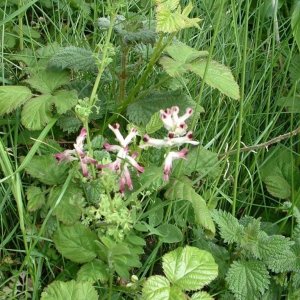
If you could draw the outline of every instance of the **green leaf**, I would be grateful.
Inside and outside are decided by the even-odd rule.
[[[218,273],[218,267],[214,260],[213,256],[208,252],[195,247],[187,246],[183,248],[180,247],[168,253],[163,256],[163,269],[166,276],[170,282],[183,290],[190,291],[201,289],[203,287],[208,284],[217,277]]]
[[[63,85],[67,84],[69,82],[70,78],[68,72],[64,72],[60,71],[61,72],[50,70],[40,70],[37,72],[30,78],[25,81],[26,82],[34,89],[44,94],[50,94]]]
[[[159,232],[161,236],[160,235],[160,240],[165,243],[174,243],[181,242],[183,239],[183,235],[179,228],[174,225],[170,224],[162,224],[156,228]]]
[[[296,41],[297,45],[298,45],[298,49],[300,49],[300,3],[297,1],[295,1],[294,11],[293,11],[291,20],[292,32]]]
[[[205,78],[205,82],[212,87],[218,89],[222,93],[234,99],[238,100],[240,97],[239,87],[232,74],[229,68],[213,60],[209,62],[209,63]],[[205,70],[207,63],[207,59],[201,59],[186,65],[187,70],[192,71],[203,79],[204,77]]]
[[[92,261],[97,255],[97,247],[95,242],[97,239],[97,235],[88,228],[83,225],[79,223],[77,223],[71,226],[61,225],[59,229],[54,233],[53,240],[57,249],[63,256],[72,261],[78,263],[84,263]]]
[[[286,179],[279,175],[272,175],[264,178],[264,181],[266,185],[268,192],[273,196],[282,199],[288,199],[291,195],[291,189],[290,185],[287,181]]]
[[[94,300],[98,300],[98,295],[95,289],[90,282],[77,282],[73,280],[66,282],[59,281],[55,281],[46,287],[43,292],[41,296],[41,300],[81,300],[85,299]]]
[[[202,226],[209,231],[210,231],[213,236],[215,233],[215,227],[211,215],[211,213],[207,207],[205,201],[193,188],[190,182],[187,178],[183,177],[179,180],[173,180],[170,185],[169,189],[166,191],[165,196],[167,199],[174,200],[185,200],[190,201],[193,207],[196,221],[198,224]]]
[[[213,297],[206,292],[201,291],[201,292],[194,293],[191,298],[191,300],[214,300]]]
[[[214,221],[216,222],[219,228],[220,234],[224,241],[230,244],[235,243],[233,242],[240,243],[242,237],[244,232],[244,227],[240,224],[239,223],[237,219],[229,213],[228,212],[219,210],[220,211],[214,211],[213,216]]]
[[[165,277],[157,275],[156,276],[152,276],[148,278],[146,282],[144,284],[142,292],[142,300],[166,300],[170,299],[170,283]]]
[[[32,97],[32,95],[31,90],[24,86],[1,86],[0,89],[0,115],[1,115],[12,112],[14,110],[19,107]]]
[[[96,64],[96,60],[91,50],[86,49],[73,46],[69,46],[61,49],[50,59],[49,63],[49,67],[60,70],[69,69],[77,71],[94,71],[97,69]]]
[[[284,97],[280,98],[277,102],[277,105],[281,106],[286,108],[288,112],[293,113],[300,113],[300,96],[298,95],[297,95],[293,97]],[[299,75],[299,71],[298,69],[298,73]]]
[[[42,207],[45,203],[45,196],[41,188],[35,186],[31,186],[27,189],[26,193],[28,202],[27,206],[27,210],[31,212],[35,211]]]
[[[51,105],[52,95],[48,94],[46,94],[34,98],[27,102],[24,106],[22,110],[21,116],[22,124],[27,128],[31,130],[39,130],[41,129],[48,123],[52,120],[51,111]]]
[[[109,274],[107,265],[99,259],[96,259],[92,261],[83,265],[80,269],[77,274],[77,280],[80,281],[88,281],[92,283],[94,283],[97,281],[99,281],[103,283],[107,282],[109,278]]]
[[[42,156],[34,156],[31,160],[29,164],[27,164],[25,169],[28,174],[37,179],[43,183],[48,185],[52,185],[61,184],[65,182],[67,175],[68,166],[64,164],[58,164],[54,157],[51,155],[44,155]]]
[[[79,220],[81,216],[84,203],[82,189],[73,184],[68,187],[56,208],[54,209],[53,213],[59,220],[65,224],[72,224]],[[54,207],[63,189],[61,185],[53,188],[50,193],[48,200],[48,207]]]
[[[59,114],[64,114],[74,106],[76,105],[78,99],[77,94],[78,93],[74,90],[69,91],[67,90],[60,90],[56,92],[55,92],[51,100],[52,104],[54,104],[57,112]]]
[[[261,295],[266,291],[270,283],[270,277],[268,272],[263,262],[257,261],[234,261],[230,267],[226,277],[226,280],[229,286],[229,288],[234,294],[237,299],[247,299],[251,300],[259,298],[260,299]]]
[[[32,26],[23,25],[22,27],[22,31],[23,35],[33,39],[39,39],[41,36],[39,32],[31,27]],[[14,29],[14,31],[18,33],[20,29],[19,30],[19,26],[15,26]]]
[[[160,116],[160,112],[157,112],[153,114],[149,121],[146,125],[146,133],[148,134],[152,134],[154,133],[163,127],[163,123]]]

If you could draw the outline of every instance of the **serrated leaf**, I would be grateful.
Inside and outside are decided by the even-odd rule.
[[[179,180],[174,180],[170,185],[169,189],[166,191],[165,196],[167,199],[174,200],[185,200],[190,201],[193,207],[196,221],[199,225],[203,226],[206,230],[210,231],[213,236],[215,233],[215,227],[211,215],[211,213],[207,207],[204,199],[200,195],[196,193],[188,179],[183,177]]]
[[[230,244],[235,242],[239,244],[243,235],[244,228],[238,221],[234,216],[229,213],[228,212],[219,210],[220,211],[214,211],[213,215],[212,215],[214,220],[217,224],[219,228],[220,234],[224,241]]]
[[[227,274],[226,278],[229,288],[235,295],[236,299],[251,300],[259,298],[267,289],[270,283],[270,277],[268,272],[263,262],[257,261],[234,261],[231,266]]]
[[[77,94],[78,93],[74,90],[69,91],[67,90],[60,90],[56,92],[55,92],[51,100],[52,104],[54,104],[57,112],[59,114],[64,114],[74,106],[76,105],[78,99]]]
[[[84,204],[83,194],[81,189],[73,184],[71,184],[64,193],[59,203],[54,210],[53,213],[58,219],[65,224],[69,225],[74,223],[80,219],[82,213],[82,209]],[[48,203],[47,203],[50,208],[54,207],[61,194],[63,190],[63,186],[59,186],[53,188],[49,194]]]
[[[97,247],[96,245],[97,235],[88,228],[83,225],[79,223],[76,223],[71,226],[61,225],[59,229],[54,233],[53,240],[57,249],[63,256],[72,261],[78,263],[84,263],[92,261],[97,255]]]
[[[24,86],[1,86],[0,89],[0,115],[1,115],[12,112],[14,110],[19,107],[32,97],[32,95],[31,90]]]
[[[50,94],[63,85],[67,84],[69,82],[70,78],[68,72],[64,71],[42,70],[37,71],[32,77],[24,81],[26,82],[34,89],[44,94]]]
[[[99,281],[103,283],[107,282],[109,278],[108,266],[102,261],[98,259],[96,259],[92,261],[83,265],[80,269],[77,274],[77,280],[80,281],[88,281],[92,283],[94,283],[97,281]]]
[[[165,243],[174,243],[181,242],[183,239],[183,235],[180,229],[174,225],[172,224],[162,224],[156,228],[160,234],[160,240]]]
[[[56,281],[53,282],[45,288],[41,296],[41,300],[81,300],[85,299],[94,300],[98,300],[98,295],[95,289],[90,282],[77,282],[73,280],[68,282]]]
[[[153,114],[149,121],[146,125],[146,133],[148,134],[152,134],[154,133],[163,127],[163,123],[161,119],[160,114],[159,112],[155,112],[157,113]]]
[[[209,63],[205,78],[205,83],[209,85],[214,88],[216,88],[222,93],[234,99],[238,100],[240,97],[239,87],[232,74],[229,68],[213,60],[209,62]],[[200,59],[190,64],[186,65],[187,70],[192,71],[203,79],[204,77],[205,70],[207,63],[207,59]]]
[[[61,130],[68,133],[68,134],[77,132],[80,128],[82,126],[82,122],[74,115],[70,113],[63,114],[65,115],[60,116],[57,122],[57,124]]]
[[[51,155],[44,155],[42,156],[33,156],[30,162],[25,169],[28,174],[37,179],[43,183],[48,185],[52,185],[61,184],[65,182],[67,175],[68,166],[63,164],[58,164],[54,157]]]
[[[28,202],[27,205],[27,210],[31,212],[35,211],[42,207],[45,203],[45,197],[44,193],[41,189],[41,188],[35,186],[31,186],[27,189],[26,193]]]
[[[91,50],[86,49],[73,46],[68,47],[62,48],[50,59],[49,64],[48,64],[50,68],[58,69],[60,70],[69,69],[77,71],[94,71],[96,68],[96,60]]]
[[[279,175],[271,175],[264,178],[264,179],[268,192],[273,196],[282,199],[288,199],[291,195],[291,189],[290,185],[286,180],[286,179]]]
[[[213,256],[208,252],[195,247],[187,246],[183,248],[180,247],[168,253],[163,256],[163,269],[166,276],[171,283],[183,290],[190,291],[196,290],[200,289],[209,283],[217,277],[218,273],[218,267],[214,260]]]
[[[201,292],[194,293],[191,298],[191,300],[213,300],[213,297],[206,292],[201,291]]]
[[[52,95],[48,94],[46,94],[34,98],[27,102],[24,106],[22,110],[21,116],[22,124],[27,128],[31,130],[39,130],[41,129],[48,123],[52,120],[51,111],[51,103]]]
[[[142,300],[154,300],[152,299],[159,300],[171,300],[170,297],[170,284],[168,280],[164,277],[159,275],[155,275],[157,276],[152,276],[148,278],[144,284],[142,292]]]

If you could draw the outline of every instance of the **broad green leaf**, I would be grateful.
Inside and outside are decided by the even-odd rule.
[[[42,207],[45,203],[45,197],[44,193],[41,189],[41,188],[35,186],[31,186],[27,189],[26,193],[28,202],[27,205],[27,210],[31,212],[35,211]]]
[[[96,259],[92,261],[83,265],[80,269],[77,274],[77,280],[80,281],[88,281],[92,283],[99,281],[103,283],[107,282],[109,278],[108,266],[102,261],[98,259]]]
[[[163,256],[163,269],[166,276],[171,283],[183,290],[189,291],[198,290],[208,284],[217,277],[218,273],[218,267],[214,260],[213,256],[208,252],[195,247],[187,246],[183,248],[180,247],[168,253]]]
[[[201,291],[201,292],[194,293],[191,298],[191,300],[214,300],[213,297],[206,292]]]
[[[187,178],[183,177],[179,180],[173,180],[170,185],[169,189],[166,191],[165,196],[167,199],[174,200],[185,200],[190,201],[193,207],[196,221],[199,225],[203,226],[206,230],[210,231],[213,236],[215,233],[215,227],[211,215],[211,213],[207,207],[205,201],[193,188],[190,182]]]
[[[22,110],[21,116],[22,124],[27,128],[30,130],[39,130],[41,129],[48,123],[52,120],[51,111],[51,105],[52,95],[48,94],[46,94],[34,98],[27,102],[24,106]]]
[[[90,282],[78,282],[73,280],[68,282],[56,281],[53,282],[45,288],[41,296],[41,300],[81,300],[85,299],[92,300],[98,300],[98,295],[95,289]]]
[[[300,49],[300,2],[296,1],[295,0],[294,10],[292,14],[291,22],[292,30],[294,37],[298,46],[298,49]]]
[[[158,198],[156,198],[151,204],[147,211],[149,213],[148,217],[149,223],[150,226],[155,227],[159,225],[163,222],[164,216],[164,205],[162,201]]]
[[[24,86],[1,86],[0,89],[0,115],[1,115],[12,112],[14,110],[19,107],[32,97],[32,95],[31,90]]]
[[[235,242],[238,243],[240,242],[244,232],[244,228],[238,221],[234,216],[227,212],[219,210],[220,211],[214,211],[213,216],[214,221],[216,222],[219,228],[220,234],[222,238],[225,242],[230,244]]]
[[[158,11],[161,8],[162,4],[164,8],[172,11],[176,9],[179,5],[180,4],[180,0],[155,0],[155,3],[157,6]]]
[[[186,300],[187,298],[187,296],[183,293],[181,289],[175,286],[171,286],[170,291],[169,300]]]
[[[222,93],[234,99],[238,100],[240,97],[239,87],[232,74],[229,68],[213,60],[209,63],[205,78],[205,82],[212,87],[218,89]],[[187,70],[193,72],[199,76],[203,79],[207,63],[207,59],[200,59],[192,63],[186,65]]]
[[[70,79],[68,72],[64,71],[42,70],[37,71],[33,76],[25,81],[34,89],[44,94],[50,94],[63,85],[68,83]]]
[[[79,220],[81,216],[84,203],[83,194],[81,188],[71,184],[67,189],[64,194],[56,208],[54,209],[53,213],[59,220],[65,224],[72,224]],[[60,195],[63,189],[61,185],[57,187],[54,187],[51,191],[49,195],[48,202],[48,206],[52,208],[55,206],[56,202]]]
[[[43,183],[49,185],[63,184],[65,182],[67,175],[68,166],[64,164],[58,164],[54,157],[51,155],[45,155],[41,156],[33,156],[30,162],[25,169],[28,174],[37,179]]]
[[[152,276],[148,278],[146,282],[144,284],[142,292],[142,300],[171,300],[170,297],[170,284],[168,280],[164,277],[159,275],[155,275],[157,276]]]
[[[179,77],[186,73],[187,71],[185,67],[185,63],[180,61],[178,61],[166,56],[163,56],[160,60],[160,64],[162,65],[164,69],[167,73],[169,75],[172,77]]]
[[[229,288],[235,295],[236,299],[251,300],[255,299],[260,298],[263,293],[267,290],[270,283],[270,277],[268,272],[263,262],[257,261],[244,261],[234,261],[231,266],[227,274],[226,278]]]
[[[183,236],[181,230],[177,227],[175,225],[169,224],[162,224],[156,228],[159,232],[161,236],[160,235],[160,240],[165,243],[175,243],[180,242],[183,240]]]
[[[78,99],[77,94],[78,93],[74,90],[69,90],[71,91],[65,90],[60,90],[56,92],[55,92],[51,100],[51,103],[55,105],[56,110],[58,114],[64,114],[74,106],[76,105]]]
[[[53,240],[57,249],[63,256],[72,261],[78,263],[84,263],[92,261],[97,255],[97,247],[96,245],[97,235],[88,228],[83,225],[79,223],[76,223],[71,226],[61,225],[59,229],[54,233]]]
[[[271,175],[264,178],[264,179],[268,192],[273,196],[282,199],[288,199],[291,195],[291,187],[289,183],[288,183],[286,179],[279,175]]]
[[[152,134],[157,131],[163,127],[163,123],[161,119],[160,114],[161,113],[158,112],[154,113],[150,119],[150,120],[146,125],[146,133],[148,134]]]

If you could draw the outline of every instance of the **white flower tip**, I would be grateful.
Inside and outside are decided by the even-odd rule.
[[[178,114],[179,112],[179,107],[177,106],[173,106],[171,109],[172,113]]]

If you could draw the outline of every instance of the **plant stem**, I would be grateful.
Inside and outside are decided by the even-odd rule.
[[[18,23],[19,29],[18,27],[19,37],[19,47],[20,51],[23,51],[24,47],[24,42],[23,25],[23,13],[21,13],[20,15],[19,13],[18,20],[19,25]],[[19,0],[18,7],[20,10],[23,4],[23,0]]]

